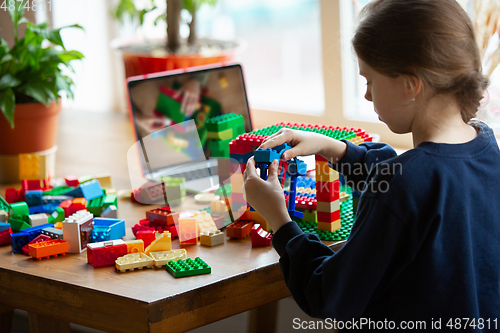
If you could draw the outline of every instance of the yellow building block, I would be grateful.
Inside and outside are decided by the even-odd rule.
[[[120,257],[115,261],[116,269],[121,272],[125,272],[128,270],[132,271],[136,268],[141,269],[146,267],[148,268],[152,268],[154,264],[154,259],[149,256],[141,252],[136,252],[138,253],[133,253]]]
[[[194,218],[196,219],[198,226],[198,231],[200,234],[204,232],[209,232],[218,230],[217,226],[215,224],[211,215],[205,211],[201,211],[194,214]]]
[[[256,211],[251,211],[253,212],[250,212],[252,216],[252,220],[256,223],[254,224],[260,224],[262,229],[263,229],[269,232],[271,231],[270,226],[264,218],[259,215]]]
[[[132,253],[140,252],[144,252],[144,242],[142,239],[138,239],[136,240],[131,240],[125,241],[125,243],[127,246],[127,254]]]
[[[322,175],[329,174],[334,170],[329,167],[328,162],[324,161],[315,161],[315,169],[316,175]]]
[[[165,265],[168,261],[172,260],[185,259],[187,258],[187,251],[184,249],[174,249],[176,250],[164,251],[150,252],[148,256],[152,257],[154,261],[154,265],[158,268],[159,268]]]
[[[338,211],[336,210],[340,210],[340,200],[335,200],[331,202],[324,202],[318,201],[317,204],[317,211],[322,212],[329,212],[327,213]]]
[[[144,250],[144,253],[149,254],[149,252],[164,251],[169,251],[172,249],[171,246],[171,235],[169,231],[166,231],[161,234],[156,233],[158,234],[157,235],[156,239]]]
[[[216,200],[210,202],[210,209],[214,214],[221,215],[228,211],[226,204],[224,200]]]
[[[341,228],[341,221],[340,219],[338,220],[330,223],[328,222],[317,222],[318,231],[319,230],[329,231],[332,232],[338,230]]]
[[[222,244],[224,244],[224,235],[220,230],[216,230],[216,231],[209,232],[205,232],[201,233],[200,237],[200,241],[201,245],[210,246],[210,247]]]
[[[316,174],[315,179],[316,177],[316,181],[326,182],[330,182],[335,181],[339,179],[339,175],[337,171],[332,170],[333,172],[328,174],[320,175]]]
[[[108,190],[113,189],[112,183],[111,176],[110,174],[102,174],[94,176],[94,179],[99,181],[101,188]],[[105,193],[110,194],[108,191]]]

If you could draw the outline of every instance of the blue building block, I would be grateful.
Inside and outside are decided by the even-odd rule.
[[[42,197],[42,204],[52,203],[56,203],[59,204],[62,202],[66,200],[72,200],[73,198],[72,196],[62,195],[46,195]]]
[[[55,202],[51,202],[53,203],[47,203],[43,205],[37,206],[29,207],[29,215],[43,213],[48,214],[50,215],[59,205],[59,203]]]
[[[0,222],[0,232],[4,231],[10,228],[10,223]]]
[[[260,149],[260,148],[255,151],[254,158],[256,163],[265,163],[269,164],[273,161],[280,158],[280,157],[279,153],[274,150],[269,148],[267,149]]]
[[[272,148],[274,150],[279,154],[280,159],[282,158],[282,154],[287,150],[291,149],[291,147],[288,143],[284,143],[280,145]]]
[[[307,173],[307,167],[306,163],[301,160],[295,158],[288,164],[287,174],[291,176],[305,176]]]
[[[100,185],[99,181],[95,180],[92,180],[87,182],[80,184],[80,188],[84,198],[88,201],[98,198],[103,196],[104,194]]]
[[[41,190],[31,190],[25,192],[25,200],[27,204],[29,207],[34,206],[42,205],[42,201],[43,191]]]
[[[254,152],[248,152],[250,153],[242,154],[230,154],[230,155],[231,162],[236,162],[240,164],[246,164],[249,158],[253,156],[254,154]]]
[[[125,227],[125,221],[120,219],[104,218],[93,218],[94,226],[91,235],[91,242],[99,242],[120,239],[126,235]]]
[[[23,253],[21,248],[27,244],[39,235],[44,228],[50,227],[54,226],[49,223],[25,229],[17,233],[13,233],[11,236],[12,252],[15,253]]]
[[[77,187],[69,191],[63,193],[63,195],[73,197],[71,198],[76,198],[83,197],[83,194],[81,189],[80,186]]]

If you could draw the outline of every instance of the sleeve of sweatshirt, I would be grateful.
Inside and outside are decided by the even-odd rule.
[[[363,187],[372,168],[378,163],[397,156],[397,155],[393,148],[386,144],[382,143],[376,143],[368,142],[356,145],[346,140],[341,140],[347,144],[347,148],[346,153],[340,161],[334,164],[329,162],[330,167],[342,174],[345,178],[348,185],[359,192],[362,192]]]
[[[374,198],[368,198],[358,209],[358,215],[350,236],[343,248],[336,253],[320,241],[317,236],[309,233],[303,233],[295,222],[289,222],[280,228],[273,237],[273,245],[280,256],[279,262],[286,284],[298,305],[309,315],[320,318],[335,318],[339,320],[349,320],[361,316],[369,303],[387,290],[415,254],[418,242],[409,227],[393,213],[390,207]]]

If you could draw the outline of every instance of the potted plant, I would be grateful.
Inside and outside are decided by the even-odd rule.
[[[38,152],[52,148],[55,144],[58,114],[61,108],[60,103],[60,93],[64,92],[69,98],[73,98],[72,88],[73,80],[63,72],[66,68],[73,71],[70,61],[77,59],[82,59],[83,55],[79,52],[71,50],[66,50],[60,35],[60,30],[67,27],[56,29],[48,29],[47,23],[35,24],[23,17],[26,0],[7,7],[13,23],[14,39],[14,45],[11,49],[4,39],[0,39],[0,108],[3,115],[0,119],[0,155],[9,155]],[[18,38],[18,30],[23,23],[27,24],[24,38]],[[56,47],[42,46],[47,41],[51,43]],[[83,29],[78,24],[70,27]]]
[[[167,6],[166,11],[155,18],[155,24],[166,19],[167,29],[167,40],[150,40],[124,44],[118,47],[122,53],[126,73],[126,77],[156,72],[229,61],[233,59],[238,46],[237,42],[211,40],[197,38],[196,29],[196,14],[201,5],[209,5],[214,6],[219,0],[166,0]],[[120,0],[113,11],[113,17],[123,22],[127,18],[142,27],[145,23],[144,17],[157,9],[156,0],[145,1],[131,0]],[[185,9],[190,13],[189,28],[189,36],[186,41],[180,38],[181,10]],[[137,3],[146,4],[145,8],[138,8]]]

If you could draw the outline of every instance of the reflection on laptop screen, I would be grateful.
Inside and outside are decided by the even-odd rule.
[[[176,124],[180,124],[188,120],[193,120],[206,157],[211,157],[207,127],[207,120],[223,114],[232,113],[243,116],[245,133],[251,130],[251,124],[247,99],[241,66],[237,64],[225,66],[184,72],[157,74],[152,77],[132,79],[128,82],[128,89],[133,118],[137,139],[141,141],[160,129]],[[154,157],[154,163],[149,164],[141,158],[142,167],[145,175],[158,172],[177,169],[181,166],[192,161],[189,154],[168,154],[168,156]],[[154,150],[161,151],[161,147]]]

